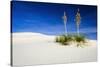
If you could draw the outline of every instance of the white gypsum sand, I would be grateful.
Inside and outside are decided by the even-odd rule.
[[[12,43],[13,49],[12,47],[13,51],[13,65],[19,65],[21,66],[26,65],[30,65],[45,64],[50,64],[65,63],[83,62],[85,62],[96,61],[97,59],[97,45],[96,40],[88,40],[88,46],[84,48],[76,47],[77,46],[72,47],[70,46],[66,46],[60,45],[60,44],[55,42],[55,36],[51,36],[45,35],[38,33],[28,33],[24,32],[26,33],[12,33]],[[72,43],[73,45],[75,44],[73,43]]]

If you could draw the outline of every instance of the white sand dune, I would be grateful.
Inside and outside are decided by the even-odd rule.
[[[45,35],[38,33],[14,33],[12,34],[13,36],[13,42],[12,40],[13,44],[12,42],[13,50],[13,65],[23,66],[24,65],[30,65],[45,64],[50,64],[65,63],[83,62],[89,62],[96,61],[97,59],[97,44],[96,40],[88,40],[88,46],[84,48],[67,46],[63,46],[58,43],[55,42],[55,36],[51,36]],[[73,44],[74,46],[74,43]]]

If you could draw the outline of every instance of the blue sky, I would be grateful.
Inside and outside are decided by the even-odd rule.
[[[64,12],[65,11],[68,18],[67,27],[68,33],[76,33],[76,29],[75,16],[78,8],[80,9],[80,13],[82,18],[81,21],[80,28],[80,32],[85,34],[88,38],[93,39],[97,39],[97,8],[96,6],[80,5],[63,4],[47,3],[32,2],[18,1],[12,1],[12,33],[17,32],[31,32],[40,33],[48,35],[56,35],[63,34],[64,32],[64,25],[62,17]]]

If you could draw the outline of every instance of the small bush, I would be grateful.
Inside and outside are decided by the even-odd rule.
[[[63,45],[68,45],[71,40],[72,42],[72,36],[70,35],[62,35],[57,37],[56,38],[56,42],[58,42],[62,44]]]
[[[85,42],[86,38],[84,35],[79,35],[75,34],[77,35],[61,35],[56,37],[56,42],[61,43],[63,45],[70,45],[70,42],[76,42],[77,43],[77,47],[83,45],[84,45],[84,44],[86,41]]]
[[[57,35],[56,40],[56,42],[59,42],[59,37]]]
[[[83,35],[75,35],[74,37],[74,41],[78,42],[77,43],[77,47],[83,45],[85,43],[86,37]]]

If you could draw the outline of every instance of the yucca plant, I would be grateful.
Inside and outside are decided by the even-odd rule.
[[[66,23],[67,25],[67,19],[66,12],[64,12],[64,16],[62,17],[64,22],[64,26],[65,34],[67,34],[67,28]]]
[[[79,28],[81,20],[81,17],[79,7],[78,9],[75,20],[76,20],[77,32],[78,36],[79,34]]]

